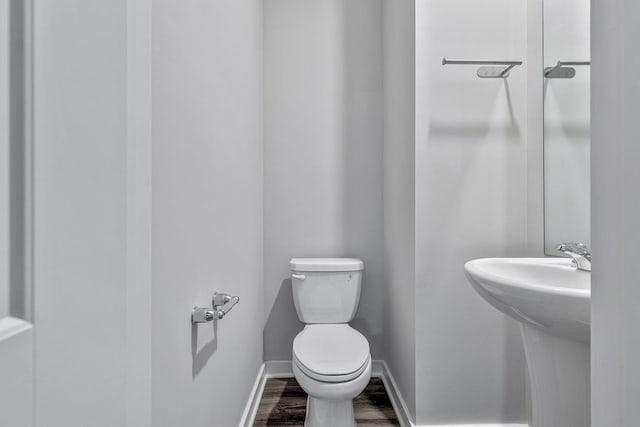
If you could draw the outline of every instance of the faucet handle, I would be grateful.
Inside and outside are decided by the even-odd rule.
[[[584,257],[591,262],[591,255],[587,247],[584,243],[564,242],[566,243],[561,243],[557,245],[555,249],[561,252],[568,254],[572,254],[579,255]]]
[[[578,269],[587,271],[591,271],[591,255],[587,248],[585,244],[581,243],[562,243],[557,245],[555,249],[568,255],[572,258],[574,263]]]

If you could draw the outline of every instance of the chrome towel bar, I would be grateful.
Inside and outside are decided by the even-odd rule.
[[[516,66],[522,65],[524,61],[512,60],[484,60],[462,59],[449,59],[443,56],[442,65],[484,65],[477,69],[477,76],[481,78],[505,78],[509,76],[510,70]]]

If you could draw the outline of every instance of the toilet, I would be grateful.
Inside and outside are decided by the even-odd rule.
[[[294,339],[292,353],[293,372],[298,383],[308,395],[305,427],[355,427],[355,422],[352,400],[364,390],[371,377],[371,359],[368,341],[362,334],[349,326],[348,322],[354,318],[359,302],[364,262],[358,259],[346,258],[292,258],[290,263],[294,304],[299,318],[306,326]]]

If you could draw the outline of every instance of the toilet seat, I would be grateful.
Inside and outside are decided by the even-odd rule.
[[[308,368],[302,363],[298,360],[296,356],[294,355],[293,363],[306,375],[310,378],[317,381],[328,383],[339,383],[351,381],[361,375],[366,369],[368,364],[369,358],[367,360],[358,370],[352,373],[343,375],[324,375],[313,371]]]
[[[295,337],[293,345],[293,361],[300,370],[312,379],[324,382],[345,382],[355,379],[366,370],[370,357],[370,350],[368,342],[364,336],[347,324],[312,324],[306,326],[304,330]]]

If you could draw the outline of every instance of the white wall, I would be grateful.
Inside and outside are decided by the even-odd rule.
[[[236,425],[240,418],[261,361],[262,288],[262,11],[260,2],[153,2],[153,35],[150,2],[64,0],[55,4],[35,1],[35,33],[35,265],[36,421],[38,426],[115,426]],[[189,315],[194,304],[208,306],[214,290],[227,291],[241,296],[242,301],[216,328],[210,324],[192,330]]]
[[[288,262],[291,257],[324,257],[349,256],[363,258],[365,265],[362,293],[358,314],[352,324],[369,338],[374,357],[381,357],[383,349],[383,309],[386,292],[383,280],[382,245],[382,2],[367,0],[267,0],[265,4],[265,218],[265,301],[264,360],[290,359],[293,336],[303,328],[294,310]]]
[[[125,425],[126,389],[126,216],[127,138],[126,1],[68,0],[53,2],[36,0],[35,5],[35,157],[34,183],[35,201],[35,290],[34,311],[35,331],[36,420],[38,427],[87,425],[111,427]]]
[[[582,242],[590,246],[590,111],[589,104],[590,66],[576,66],[576,76],[571,79],[545,79],[544,130],[545,208],[545,249],[547,253],[556,254],[555,245],[562,242]],[[545,67],[554,66],[558,60],[569,61],[588,61],[590,57],[590,35],[589,0],[545,0],[544,5],[544,47]]]
[[[415,291],[415,92],[415,0],[384,0],[384,227],[384,254],[385,300],[384,313],[386,346],[384,356],[411,413],[415,415],[416,400],[415,385],[416,354],[415,350],[416,308],[412,301]]]
[[[592,99],[592,154],[591,158],[593,266],[592,279],[592,387],[592,427],[629,427],[637,425],[640,418],[640,368],[637,362],[640,358],[640,341],[638,337],[640,290],[638,285],[637,246],[640,239],[640,192],[637,187],[640,180],[640,144],[640,134],[638,126],[640,88],[637,77],[640,66],[640,59],[633,48],[640,37],[640,4],[632,0],[618,0],[606,2],[592,1]]]
[[[127,267],[127,309],[127,351],[126,372],[127,376],[126,399],[126,426],[152,427],[152,340],[152,291],[153,287],[152,272],[152,91],[152,0],[127,1],[127,140]]]
[[[262,102],[262,2],[258,0],[240,1],[229,0],[176,2],[171,0],[153,2],[153,162],[153,299],[153,427],[232,425],[238,424],[262,360],[263,288],[263,218],[262,181],[263,177]],[[189,315],[193,305],[210,306],[213,291],[226,292],[240,296],[240,302],[222,321],[191,327]]]
[[[476,66],[442,66],[441,58],[526,59],[527,3],[507,0],[471,1],[465,0],[416,1],[416,151],[415,155],[416,281],[416,420],[418,424],[514,423],[526,421],[525,361],[517,324],[492,308],[473,291],[463,273],[463,262],[474,258],[498,256],[522,256],[528,254],[528,206],[527,87],[527,70],[524,66],[513,69],[508,79],[485,80],[476,78]]]

